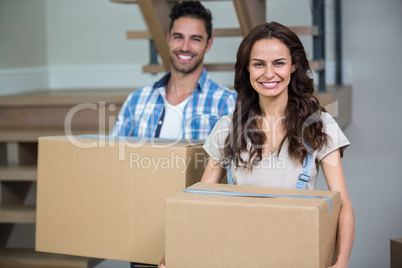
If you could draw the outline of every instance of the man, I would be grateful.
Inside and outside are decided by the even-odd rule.
[[[170,15],[171,21],[167,38],[171,63],[171,70],[164,75],[161,79],[153,84],[131,93],[126,100],[120,111],[111,135],[118,136],[155,137],[174,139],[206,139],[216,123],[222,116],[233,113],[236,101],[237,93],[212,81],[203,66],[204,55],[208,52],[213,43],[212,30],[212,19],[210,11],[204,8],[199,1],[184,1],[174,5]],[[135,267],[136,263],[131,263],[131,267]]]
[[[212,81],[203,66],[204,54],[208,52],[213,43],[212,30],[212,19],[210,11],[204,8],[199,1],[184,1],[173,6],[170,16],[171,21],[167,38],[171,63],[171,70],[162,78],[150,86],[145,87],[130,94],[121,108],[117,121],[111,133],[112,136],[126,136],[155,137],[175,139],[206,139],[219,118],[234,111],[237,93]]]

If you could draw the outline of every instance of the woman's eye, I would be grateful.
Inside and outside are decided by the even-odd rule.
[[[254,68],[255,67],[260,67],[264,65],[261,63],[253,63]]]
[[[284,65],[284,62],[276,62],[275,65],[280,66],[280,65]]]

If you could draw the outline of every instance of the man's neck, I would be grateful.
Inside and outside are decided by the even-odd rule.
[[[189,74],[178,72],[172,69],[171,73],[170,78],[166,86],[166,98],[169,103],[173,105],[177,105],[189,97],[193,92],[196,89],[197,83],[202,72],[202,67]]]

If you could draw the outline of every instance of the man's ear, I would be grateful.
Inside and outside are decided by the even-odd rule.
[[[213,39],[212,35],[208,41],[207,40],[207,45],[205,51],[206,54],[210,49],[213,43]]]
[[[167,35],[167,43],[169,43],[170,39],[170,32],[168,32]]]

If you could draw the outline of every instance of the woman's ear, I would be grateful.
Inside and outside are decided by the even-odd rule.
[[[297,68],[298,67],[297,64],[293,64],[291,68],[291,72],[293,73]]]

